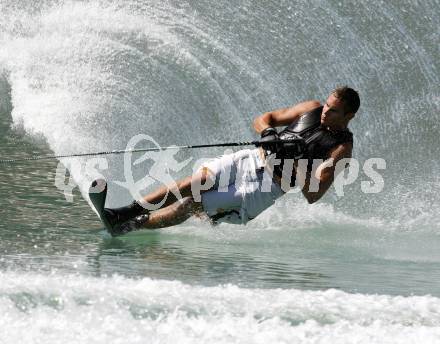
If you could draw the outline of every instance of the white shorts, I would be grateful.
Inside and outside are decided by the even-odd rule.
[[[214,188],[201,194],[203,209],[207,214],[215,223],[222,222],[237,224],[245,224],[254,218],[270,206],[274,204],[275,200],[284,194],[280,186],[273,181],[270,175],[264,168],[265,161],[261,158],[259,149],[247,149],[215,158],[204,163],[201,168],[207,168],[212,174],[208,174],[214,183]]]

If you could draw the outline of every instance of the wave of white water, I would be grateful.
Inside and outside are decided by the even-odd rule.
[[[27,273],[1,272],[0,301],[0,343],[59,343],[61,337],[64,343],[195,343],[300,343],[437,343],[440,339],[440,298],[429,296],[395,297],[384,295],[351,294],[332,289],[324,291],[302,291],[294,289],[245,289],[232,285],[209,287],[187,285],[180,282],[146,279],[129,279],[118,276],[97,278],[72,275],[59,276]]]

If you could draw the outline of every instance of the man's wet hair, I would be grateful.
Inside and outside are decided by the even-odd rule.
[[[332,91],[332,94],[337,98],[341,100],[344,104],[345,109],[346,113],[356,113],[358,110],[360,106],[360,100],[358,92],[351,88],[347,86],[340,86],[342,87],[338,87]]]

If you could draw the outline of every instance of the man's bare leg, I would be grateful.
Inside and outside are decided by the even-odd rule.
[[[166,207],[156,211],[150,213],[148,220],[142,224],[142,228],[150,229],[154,229],[167,227],[176,225],[181,223],[185,221],[194,214],[199,213],[203,210],[201,204],[202,203],[194,202],[193,197],[186,197]]]
[[[200,194],[208,190],[213,182],[207,179],[207,175],[211,172],[207,169],[202,169],[202,171],[192,176],[181,180],[169,187],[161,187],[144,197],[144,199],[136,201],[125,207],[109,209],[105,209],[108,218],[112,221],[115,228],[114,232],[121,232],[120,234],[131,231],[135,229],[146,228],[150,229],[167,227],[181,223],[195,213],[202,211],[201,200],[196,197],[196,192]],[[157,210],[148,209],[153,204],[158,204],[165,200]],[[182,197],[177,197],[172,192],[177,190]]]

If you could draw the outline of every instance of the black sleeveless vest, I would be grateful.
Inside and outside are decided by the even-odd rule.
[[[323,107],[321,106],[302,115],[299,120],[294,122],[281,131],[279,135],[280,139],[288,140],[297,135],[304,139],[306,143],[304,159],[309,159],[309,169],[311,171],[313,159],[328,159],[331,150],[338,145],[345,143],[353,143],[353,134],[347,129],[335,132],[331,131],[326,128],[321,126],[320,120]],[[284,163],[284,159],[288,158],[288,152],[283,154],[277,154],[276,157],[281,160],[281,164],[274,167],[274,174],[281,177]],[[291,186],[294,186],[295,176],[295,171],[293,171],[293,175],[291,181]]]

